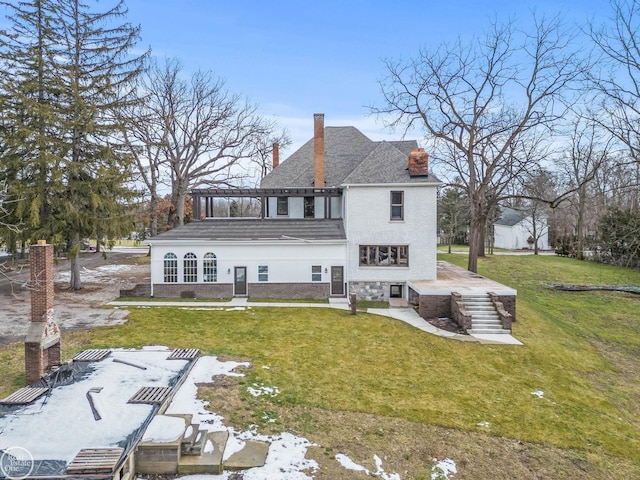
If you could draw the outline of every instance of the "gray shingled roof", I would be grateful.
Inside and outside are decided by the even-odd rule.
[[[346,184],[385,183],[440,183],[435,176],[411,178],[408,172],[408,156],[411,150],[418,147],[417,142],[413,140],[408,141],[378,142],[371,140],[354,127],[326,127],[324,132],[325,150],[325,183],[327,187],[335,187]],[[261,188],[279,188],[312,187],[314,180],[313,166],[314,160],[312,138],[290,156],[262,180]]]
[[[513,226],[517,224],[530,215],[526,211],[520,210],[507,207],[501,207],[501,214],[499,219],[495,223],[496,225]]]
[[[209,219],[192,222],[160,234],[150,239],[149,244],[157,240],[208,240],[212,241],[233,240],[282,240],[293,239],[316,240],[344,240],[346,236],[341,219],[280,219],[276,220],[270,219]]]

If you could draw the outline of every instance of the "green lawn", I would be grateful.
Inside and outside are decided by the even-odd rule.
[[[525,256],[495,256],[479,259],[480,273],[518,289],[517,319],[512,332],[525,346],[484,345],[433,336],[386,317],[328,309],[256,307],[241,311],[208,311],[171,308],[133,309],[127,324],[64,335],[63,352],[66,359],[82,349],[114,346],[137,347],[153,343],[201,349],[205,352],[248,359],[254,364],[245,381],[278,386],[281,393],[276,399],[254,399],[245,394],[246,410],[278,411],[284,419],[290,411],[299,413],[289,422],[277,426],[313,436],[321,417],[348,414],[377,418],[381,427],[384,423],[447,427],[452,436],[465,433],[455,444],[457,456],[471,455],[475,442],[501,441],[490,468],[458,478],[516,478],[495,473],[513,466],[500,464],[499,457],[515,456],[513,441],[527,442],[539,462],[552,469],[548,476],[525,478],[600,478],[613,467],[619,470],[613,478],[640,478],[640,325],[637,296],[607,292],[561,292],[544,288],[544,283],[640,284],[639,272],[554,256]],[[21,385],[22,348],[0,347],[0,397]],[[567,461],[575,471],[561,469],[546,448],[559,448],[558,464]],[[439,258],[464,266],[467,257],[453,254]],[[533,468],[532,458],[516,460]],[[405,452],[399,463],[412,461]],[[545,392],[541,398],[531,392]]]

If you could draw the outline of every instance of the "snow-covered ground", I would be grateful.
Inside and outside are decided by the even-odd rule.
[[[229,361],[221,362],[215,357],[202,357],[194,367],[168,409],[167,413],[187,413],[193,415],[193,422],[205,426],[210,431],[228,430],[229,438],[225,451],[224,458],[228,458],[234,453],[241,450],[247,440],[270,442],[268,457],[264,466],[250,469],[243,473],[243,480],[311,480],[319,467],[316,461],[306,458],[307,449],[314,444],[307,439],[285,432],[275,435],[262,435],[253,430],[247,431],[237,431],[233,428],[224,425],[224,419],[215,413],[206,409],[206,403],[197,398],[197,383],[212,383],[212,377],[218,375],[242,376],[234,371],[238,366],[248,366],[248,364]],[[346,470],[360,471],[371,477],[383,480],[401,480],[400,474],[384,471],[382,460],[377,455],[373,456],[376,466],[376,471],[372,472],[351,460],[347,455],[339,454],[334,459]],[[434,459],[432,478],[440,480],[450,479],[449,475],[456,473],[455,462],[449,459],[438,461]],[[279,395],[279,387],[254,384],[246,388],[254,396],[264,395],[272,397]],[[193,475],[180,477],[184,480],[227,480],[235,472],[225,472],[220,475]]]

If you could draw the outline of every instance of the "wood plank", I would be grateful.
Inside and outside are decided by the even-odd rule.
[[[76,456],[67,467],[67,474],[76,474],[83,473],[87,474],[96,473],[112,473],[115,469],[125,449],[115,447],[113,448],[106,448],[84,449],[80,450]]]
[[[0,404],[9,405],[22,405],[27,404],[32,402],[38,398],[45,393],[49,391],[49,389],[45,387],[23,387],[9,396],[4,399],[0,401]]]
[[[199,349],[174,349],[168,359],[169,360],[192,360],[199,357],[200,353]]]
[[[73,357],[73,361],[83,361],[87,362],[96,361],[100,361],[110,355],[111,350],[107,349],[91,349],[80,352]]]
[[[138,404],[162,404],[167,398],[172,391],[172,387],[142,387],[129,399],[127,403]]]

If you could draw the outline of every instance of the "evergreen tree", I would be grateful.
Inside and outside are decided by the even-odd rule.
[[[52,238],[54,218],[53,210],[56,193],[53,184],[60,176],[61,155],[64,150],[61,138],[56,106],[61,86],[57,74],[59,31],[53,1],[40,0],[29,2],[1,2],[10,11],[8,17],[12,29],[0,31],[0,61],[5,74],[1,79],[2,107],[0,114],[2,119],[3,154],[0,166],[0,179],[6,183],[9,195],[16,201],[11,206],[8,217],[13,225],[21,225],[23,238]]]
[[[438,216],[439,230],[448,246],[448,252],[451,253],[451,249],[453,242],[457,239],[464,239],[465,241],[469,223],[469,201],[465,191],[460,186],[453,186],[445,190],[438,200]]]
[[[133,81],[142,69],[142,57],[132,57],[130,53],[138,38],[139,28],[126,23],[117,26],[116,20],[125,16],[127,11],[123,0],[119,0],[113,7],[104,12],[93,11],[81,0],[59,0],[59,19],[64,28],[62,35],[64,52],[66,59],[62,72],[64,87],[61,104],[65,130],[65,139],[69,148],[65,159],[66,167],[63,179],[64,193],[61,199],[61,208],[71,244],[71,288],[81,288],[77,258],[80,242],[83,237],[94,235],[110,238],[129,233],[133,228],[133,217],[127,214],[128,203],[135,194],[130,187],[132,163],[117,139],[119,130],[114,112],[131,102]]]
[[[117,111],[130,103],[133,81],[142,69],[143,57],[132,56],[131,51],[139,35],[139,28],[120,22],[127,11],[123,0],[116,0],[114,5],[104,11],[97,11],[79,0],[32,0],[9,6],[15,13],[11,16],[12,30],[2,33],[2,58],[12,73],[6,80],[4,89],[8,98],[17,93],[15,102],[7,110],[6,118],[11,126],[12,160],[3,168],[5,179],[13,177],[14,195],[21,200],[15,214],[21,218],[29,217],[29,239],[44,238],[67,241],[70,246],[68,253],[71,260],[71,289],[82,288],[77,261],[81,239],[91,236],[110,239],[132,231],[133,219],[127,212],[127,204],[135,194],[131,187],[131,161],[118,141]]]

